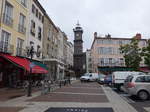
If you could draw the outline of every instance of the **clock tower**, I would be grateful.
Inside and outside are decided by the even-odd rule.
[[[86,63],[85,58],[85,53],[83,53],[83,39],[82,38],[83,30],[79,23],[77,23],[76,27],[73,29],[74,33],[74,68],[76,76],[79,77],[84,73],[85,69],[85,61]]]

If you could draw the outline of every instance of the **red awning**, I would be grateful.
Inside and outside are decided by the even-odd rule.
[[[26,71],[31,72],[30,69],[31,71],[30,67],[30,64],[33,63],[28,60],[29,59],[23,58],[12,56],[5,54],[0,54],[0,56],[1,56],[10,61],[18,65],[26,70]],[[43,73],[44,74],[48,73],[48,71],[41,67],[37,65],[35,65],[32,69],[32,73],[34,73],[35,75],[35,73],[39,74]]]
[[[142,67],[144,68],[140,68],[140,71],[145,72],[150,72],[150,69],[146,67]]]
[[[1,54],[0,56],[1,56],[10,61],[22,67],[28,71],[30,71],[29,65],[30,63],[30,61],[25,58],[21,58],[9,55],[5,54]]]

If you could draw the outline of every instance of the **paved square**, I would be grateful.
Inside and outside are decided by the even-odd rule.
[[[34,98],[28,101],[41,102],[78,102],[85,103],[83,102],[92,103],[104,103],[109,102],[103,90],[99,84],[93,82],[87,83],[82,83],[78,82],[78,83],[73,84],[69,86],[63,87],[58,89],[53,92],[46,95],[39,96]]]

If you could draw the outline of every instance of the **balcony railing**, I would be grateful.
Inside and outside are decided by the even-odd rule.
[[[13,21],[12,17],[11,17],[5,13],[3,15],[3,23],[11,27],[13,27]]]
[[[14,46],[7,43],[8,42],[0,41],[0,52],[12,54],[14,51]]]
[[[26,50],[22,48],[17,47],[16,50],[16,56],[25,57],[27,57],[27,50]]]
[[[25,34],[26,32],[26,27],[25,29],[24,25],[20,25],[19,23],[18,27],[18,31],[21,33]]]

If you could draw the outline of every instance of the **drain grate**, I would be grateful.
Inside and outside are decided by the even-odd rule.
[[[71,108],[50,108],[44,112],[114,112],[112,108],[73,108],[69,107]]]

